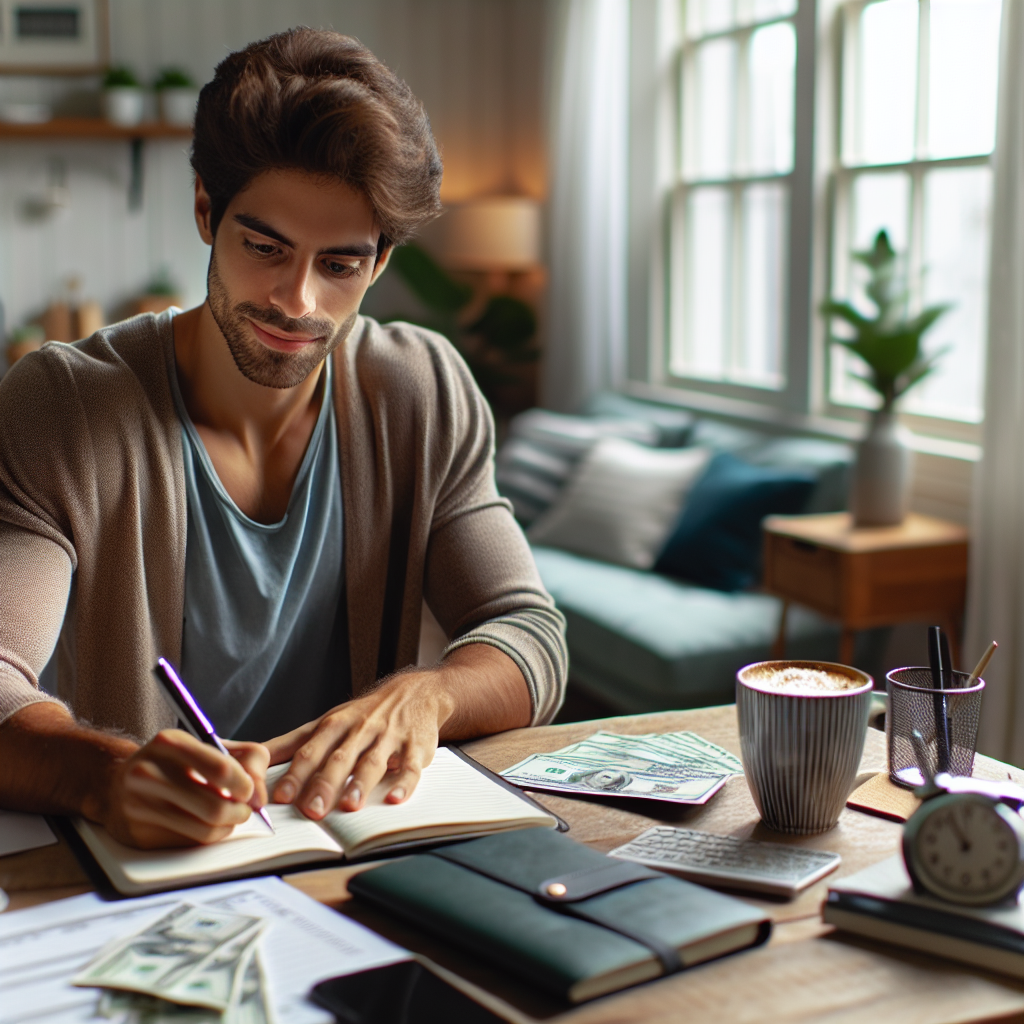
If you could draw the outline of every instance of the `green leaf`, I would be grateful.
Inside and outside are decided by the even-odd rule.
[[[522,301],[511,296],[499,295],[490,299],[480,317],[467,328],[468,332],[482,336],[487,346],[495,348],[507,353],[514,353],[526,348],[530,343],[536,331],[537,324],[535,315],[532,309]]]
[[[473,290],[471,286],[454,281],[426,251],[412,243],[396,248],[392,254],[390,264],[420,301],[431,310],[438,313],[454,314],[466,306],[472,298]]]

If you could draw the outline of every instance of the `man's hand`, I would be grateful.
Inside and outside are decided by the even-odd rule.
[[[252,809],[267,802],[265,776],[270,754],[262,744],[223,741],[233,756],[227,757],[184,731],[174,729],[161,731],[151,741],[114,766],[100,818],[110,834],[128,845],[143,848],[159,848],[213,843],[226,837],[234,827],[248,819]]]
[[[39,813],[76,814],[105,825],[115,837],[129,845],[146,848],[192,845],[217,841],[251,813],[248,804],[259,806],[266,800],[265,773],[270,754],[262,744],[224,742],[234,756],[228,757],[179,730],[164,730],[143,747],[130,740],[81,725],[58,703],[36,703],[23,708],[0,726],[0,807]]]
[[[454,650],[437,669],[404,671],[383,681],[375,690],[329,711],[318,720],[268,742],[272,763],[293,762],[272,793],[276,802],[294,803],[309,817],[317,820],[336,808],[347,811],[359,810],[369,793],[385,778],[389,788],[385,800],[399,804],[413,793],[423,769],[431,762],[439,740],[460,739],[530,724],[530,696],[520,669],[507,655],[486,644],[476,643]]]

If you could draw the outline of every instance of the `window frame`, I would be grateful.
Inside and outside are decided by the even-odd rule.
[[[787,175],[757,175],[729,180],[729,186],[750,180],[789,180],[789,261],[785,294],[783,362],[785,381],[780,390],[672,374],[669,368],[673,307],[673,222],[682,188],[682,56],[685,39],[683,0],[632,0],[630,53],[629,340],[623,389],[636,395],[684,405],[702,412],[849,440],[858,440],[870,410],[832,401],[829,384],[833,360],[826,322],[817,311],[821,302],[835,291],[842,266],[836,255],[837,223],[845,215],[843,190],[862,166],[843,166],[843,69],[848,41],[845,12],[852,6],[863,7],[873,0],[798,0],[796,13],[755,24],[792,20],[797,40],[793,170]],[[901,411],[901,417],[920,439],[920,449],[975,460],[979,457],[982,425]],[[930,167],[976,165],[990,161],[983,156],[909,161],[924,173]],[[889,169],[891,165],[865,165],[863,169]]]

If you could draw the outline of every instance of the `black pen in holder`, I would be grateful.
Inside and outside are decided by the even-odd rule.
[[[949,774],[968,777],[972,776],[984,682],[980,677],[970,686],[970,673],[951,670],[947,678],[952,687],[935,688],[929,666],[895,668],[886,675],[888,699],[886,718],[886,734],[890,780],[897,784],[911,788],[923,784],[926,776],[940,771],[944,751]],[[928,763],[923,765],[913,743],[913,731],[918,730],[924,741]]]
[[[931,626],[928,632],[928,643],[930,670],[932,678],[934,723],[937,749],[937,772],[950,772],[950,740],[948,706],[944,692],[953,681],[948,642],[938,626]]]

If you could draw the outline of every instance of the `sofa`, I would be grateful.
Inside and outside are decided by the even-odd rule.
[[[708,458],[726,453],[744,465],[790,470],[811,480],[799,507],[784,510],[806,513],[837,511],[845,507],[852,452],[848,445],[810,438],[774,435],[617,394],[600,394],[576,417],[531,410],[514,419],[497,454],[498,489],[510,500],[531,541],[540,575],[567,620],[571,687],[619,713],[636,713],[729,703],[733,700],[735,671],[744,664],[768,658],[780,621],[780,601],[760,591],[755,580],[741,589],[721,589],[628,563],[628,553],[581,552],[572,531],[556,545],[541,539],[552,531],[539,530],[564,500],[595,445],[613,437],[653,449],[706,452]],[[838,654],[839,626],[803,608],[793,607],[787,619],[787,657],[835,661]],[[855,662],[870,671],[880,663],[887,635],[883,629],[860,635]]]

